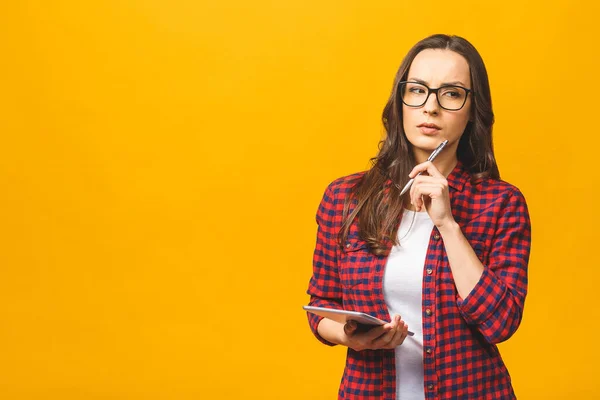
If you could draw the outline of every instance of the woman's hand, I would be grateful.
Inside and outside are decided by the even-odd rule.
[[[376,326],[365,332],[358,331],[359,325],[354,321],[347,322],[344,326],[344,332],[346,336],[346,345],[356,351],[384,349],[392,349],[402,344],[408,334],[408,326],[401,320],[400,316],[396,315],[391,322],[381,326]]]
[[[454,223],[454,218],[451,212],[448,184],[446,178],[429,160],[414,167],[409,176],[411,178],[416,177],[410,189],[410,199],[417,211],[421,211],[424,206],[434,224],[437,228]],[[421,175],[415,176],[421,171]],[[422,175],[425,173],[429,175]]]

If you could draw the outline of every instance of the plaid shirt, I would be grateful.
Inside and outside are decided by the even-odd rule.
[[[447,178],[453,216],[485,268],[478,283],[466,298],[461,299],[457,292],[443,242],[435,226],[431,233],[423,273],[422,301],[424,389],[426,399],[515,399],[509,374],[495,345],[507,339],[517,330],[521,320],[527,288],[527,269],[530,245],[530,223],[525,199],[518,189],[503,181],[488,179],[476,184],[470,183],[470,175],[459,163]],[[313,274],[309,283],[310,305],[359,311],[390,321],[390,317],[383,295],[383,279],[386,257],[372,255],[358,234],[356,221],[351,228],[346,242],[341,249],[337,243],[342,217],[343,203],[351,188],[364,173],[360,173],[335,180],[326,190],[317,212],[318,232],[313,264]],[[355,351],[349,348],[339,394],[339,399],[394,399],[396,391],[395,353],[393,349]],[[318,335],[317,326],[322,318],[308,312],[309,324],[316,337],[326,345],[334,345]]]

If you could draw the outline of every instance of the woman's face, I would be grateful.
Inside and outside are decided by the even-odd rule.
[[[450,111],[441,107],[436,98],[435,94],[431,93],[425,104],[419,107],[410,107],[403,103],[403,126],[408,140],[414,147],[415,156],[419,159],[427,156],[445,139],[449,140],[448,148],[444,153],[456,154],[458,143],[470,118],[471,100],[471,94],[467,95],[466,102],[460,110]],[[433,89],[449,84],[471,89],[470,68],[465,58],[454,51],[443,49],[427,49],[422,51],[415,57],[409,69],[407,81],[414,82],[420,82]],[[451,103],[451,97],[455,103],[459,94],[451,92],[440,93],[436,95],[442,100],[442,104]],[[416,95],[422,96],[424,92],[421,87],[406,88]],[[446,96],[447,100],[443,100],[441,96]]]

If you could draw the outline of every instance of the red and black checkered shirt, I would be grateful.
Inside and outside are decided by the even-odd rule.
[[[496,345],[510,337],[520,325],[527,289],[527,269],[530,247],[530,222],[525,199],[518,189],[503,181],[488,179],[472,185],[469,174],[459,163],[447,178],[453,216],[484,266],[484,271],[479,281],[469,295],[462,300],[457,293],[444,245],[438,230],[434,227],[431,233],[423,271],[422,304],[424,378],[425,399],[515,399],[510,377]],[[371,255],[365,242],[359,237],[356,222],[351,228],[346,242],[341,248],[337,241],[342,219],[343,204],[352,187],[363,176],[363,172],[336,180],[327,188],[317,212],[318,229],[312,275],[307,293],[311,296],[309,305],[365,312],[381,319],[391,320],[383,294],[383,279],[386,257]],[[393,349],[356,351],[349,348],[339,392],[339,399],[394,399],[396,391],[395,353]],[[322,318],[308,312],[309,324],[316,337],[325,344],[334,345],[318,335],[317,326]]]

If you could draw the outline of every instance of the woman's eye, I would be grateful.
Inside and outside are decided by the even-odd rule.
[[[423,88],[415,87],[411,87],[413,88],[409,88],[409,92],[414,93],[420,94],[425,93],[424,89]]]
[[[458,90],[452,89],[451,89],[443,92],[443,96],[449,97],[452,98],[459,98],[462,96],[462,92]]]

